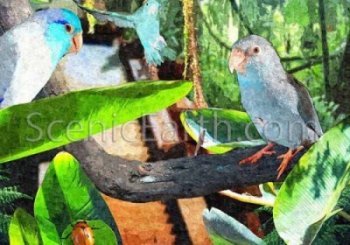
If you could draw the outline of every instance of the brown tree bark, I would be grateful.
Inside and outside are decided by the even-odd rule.
[[[89,140],[74,143],[65,147],[65,150],[73,154],[80,162],[86,173],[100,191],[112,197],[133,202],[146,202],[158,200],[166,200],[180,198],[198,197],[234,187],[243,187],[277,180],[277,170],[281,161],[274,156],[264,157],[258,164],[252,165],[240,165],[239,161],[243,159],[257,151],[259,147],[247,149],[240,149],[221,155],[201,155],[194,157],[187,157],[147,163],[136,161],[130,161],[114,156],[108,155],[90,138]],[[296,156],[285,173],[279,180],[281,182],[305,151],[303,151]],[[276,156],[286,152],[289,149],[279,146],[275,148],[276,152]]]
[[[342,60],[340,67],[338,81],[336,85],[332,90],[332,96],[335,102],[340,105],[338,111],[340,113],[350,114],[350,59],[350,31],[348,34],[346,47],[345,48]]]
[[[330,72],[329,55],[329,51],[327,37],[327,29],[326,22],[325,5],[324,0],[319,0],[318,3],[318,12],[320,20],[321,37],[322,43],[322,57],[324,81],[326,98],[330,99],[331,88],[330,85]]]

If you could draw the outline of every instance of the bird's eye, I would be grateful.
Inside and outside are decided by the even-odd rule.
[[[254,54],[256,54],[260,53],[260,48],[257,46],[255,46],[255,48],[254,46],[252,50]]]
[[[73,33],[74,29],[72,25],[68,24],[67,25],[66,23],[65,28],[68,33]]]

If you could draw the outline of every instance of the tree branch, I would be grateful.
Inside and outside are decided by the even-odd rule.
[[[322,63],[324,58],[322,57],[317,57],[315,58],[311,58],[311,60],[304,64],[293,68],[288,70],[287,72],[291,74],[295,73],[300,71]],[[332,59],[336,58],[339,54],[339,52],[336,52],[328,56],[329,58],[327,59]]]
[[[318,11],[319,9],[319,13],[321,32],[322,47],[323,59],[322,61],[323,65],[324,80],[325,86],[325,90],[326,96],[329,100],[330,98],[330,94],[331,90],[330,83],[330,75],[329,68],[330,70],[329,57],[329,51],[327,39],[327,29],[326,22],[325,5],[324,0],[319,0],[318,2],[319,6]]]
[[[276,181],[277,171],[280,161],[275,156],[263,158],[261,162],[255,165],[240,165],[239,161],[257,151],[259,147],[247,149],[240,149],[221,155],[200,155],[196,157],[187,157],[163,161],[145,163],[137,161],[130,161],[114,156],[109,155],[90,138],[86,141],[74,143],[64,148],[70,152],[80,161],[83,168],[89,177],[95,184],[99,190],[109,196],[133,202],[145,202],[178,198],[185,198],[201,196],[234,187],[242,187],[272,181]],[[284,153],[289,149],[284,147],[278,146],[275,149],[277,155]],[[298,160],[303,152],[296,157],[290,167]],[[280,181],[284,180],[285,175],[278,180]]]

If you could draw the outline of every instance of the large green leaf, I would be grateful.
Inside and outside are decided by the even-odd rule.
[[[102,221],[100,220],[92,220],[90,221],[85,221],[91,229],[93,233],[94,243],[96,245],[113,245],[117,244],[117,240],[113,231],[109,226]],[[62,245],[73,245],[73,242],[71,237],[73,231],[74,225],[69,225],[65,230],[63,233],[62,238],[63,238]]]
[[[39,225],[44,244],[59,244],[63,233],[67,226],[74,224],[78,221],[85,220],[103,220],[107,225],[111,227],[117,237],[120,237],[118,230],[111,214],[106,204],[97,190],[82,170],[77,160],[68,153],[62,152],[55,157],[48,169],[43,182],[36,195],[34,206],[34,213]]]
[[[23,209],[20,208],[15,211],[14,215],[11,220],[11,222],[9,228],[9,236],[10,244],[13,245],[28,245],[26,244],[34,245],[38,245],[42,244],[42,242],[37,224],[35,219]]]
[[[200,138],[201,132],[205,131],[204,140],[202,147],[216,153],[224,153],[238,147],[251,147],[264,144],[249,117],[245,112],[234,110],[219,109],[215,108],[209,108],[211,109],[190,110],[183,112],[180,117],[183,124],[188,134],[196,141]]]
[[[19,105],[0,110],[0,132],[2,132],[0,139],[0,162],[6,162],[55,148],[72,142],[77,141],[115,126],[135,119],[147,114],[156,112],[171,105],[189,93],[192,87],[192,83],[184,81],[172,81],[168,82],[160,81],[152,82],[148,81],[125,84],[121,86],[115,87],[102,88],[73,92],[60,96],[44,99],[27,104]]]
[[[302,157],[289,175],[278,193],[273,211],[275,225],[279,234],[287,244],[310,244],[313,240],[321,227],[324,221],[334,214],[336,205],[342,191],[348,183],[350,174],[350,118],[347,118],[335,127],[330,130]]]
[[[209,211],[207,208],[204,212],[203,217],[205,225],[209,233],[214,245],[227,245],[231,244],[242,245],[258,245],[264,244],[263,240],[258,237],[254,234],[245,226],[233,218],[219,210],[214,208]]]

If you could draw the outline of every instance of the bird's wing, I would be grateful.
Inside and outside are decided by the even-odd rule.
[[[129,14],[124,14],[113,12],[87,8],[80,4],[75,1],[75,2],[79,7],[95,17],[97,20],[102,21],[109,21],[120,27],[129,28],[135,28],[135,24],[134,20],[133,15]]]
[[[35,22],[26,22],[7,32],[2,36],[0,38],[0,101],[1,99],[0,107],[5,107],[13,105],[32,101],[41,89],[42,89],[49,79],[54,69],[54,67],[51,62],[51,53],[49,49],[45,44],[43,27]]]
[[[299,113],[303,120],[311,130],[313,130],[320,137],[323,133],[319,120],[312,101],[309,93],[305,86],[293,77],[294,76],[289,75],[288,77],[288,81],[294,88],[297,91],[298,99],[297,109]]]

